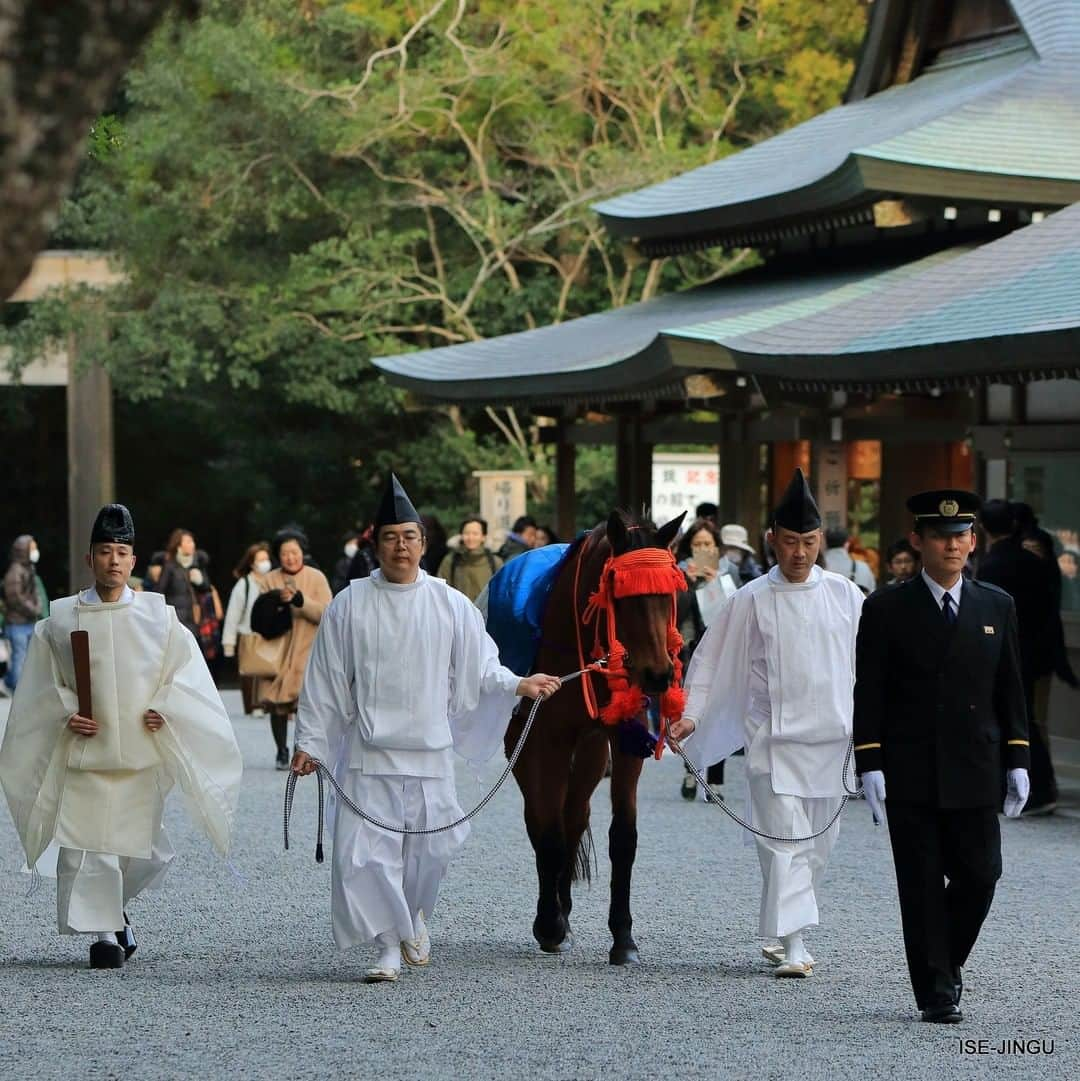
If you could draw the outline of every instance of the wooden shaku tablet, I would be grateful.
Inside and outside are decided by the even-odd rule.
[[[73,656],[79,714],[84,717],[92,719],[91,673],[90,668],[89,637],[88,632],[84,630],[74,630],[70,636]]]

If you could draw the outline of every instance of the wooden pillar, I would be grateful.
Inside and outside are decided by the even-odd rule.
[[[561,421],[558,426],[558,441],[556,445],[555,484],[555,529],[562,541],[570,541],[577,533],[576,516],[576,445],[566,440],[566,426]]]
[[[724,415],[720,422],[720,524],[727,522],[740,523],[739,514],[744,501],[745,461],[750,449],[745,445],[745,423],[740,415]],[[747,528],[752,532],[753,524],[747,524]]]
[[[114,434],[111,379],[105,370],[96,365],[82,372],[77,371],[77,347],[72,335],[68,342],[67,417],[68,494],[69,582],[72,592],[91,583],[84,559],[94,518],[101,505],[115,500]]]
[[[616,486],[618,506],[634,515],[641,514],[643,507],[647,513],[651,505],[651,446],[645,443],[642,418],[638,411],[630,413],[619,413],[616,422]]]

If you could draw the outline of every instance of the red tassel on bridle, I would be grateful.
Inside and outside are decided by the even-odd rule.
[[[681,685],[682,665],[679,654],[684,643],[677,627],[676,593],[687,589],[686,581],[669,550],[657,548],[644,548],[609,557],[602,568],[598,589],[590,597],[582,619],[586,624],[596,618],[596,627],[593,654],[594,660],[607,655],[607,666],[602,671],[608,682],[610,701],[597,712],[588,692],[585,699],[591,714],[610,726],[640,716],[646,705],[646,696],[640,688],[632,684],[626,665],[627,652],[618,640],[615,613],[615,601],[626,597],[646,595],[669,595],[671,599],[666,648],[673,670],[672,684],[660,697],[661,735],[669,722],[681,718],[685,703],[685,693]],[[606,651],[603,645],[600,612],[606,613]],[[657,758],[662,752],[662,738],[657,744]]]

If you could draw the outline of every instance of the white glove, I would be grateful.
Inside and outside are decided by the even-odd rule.
[[[879,770],[866,771],[861,776],[863,790],[866,801],[870,807],[875,825],[879,825],[886,820],[885,807],[886,791],[884,773]]]
[[[1030,791],[1030,783],[1027,768],[1015,768],[1007,771],[1007,792],[1004,804],[1004,814],[1011,819],[1019,817],[1028,799]]]

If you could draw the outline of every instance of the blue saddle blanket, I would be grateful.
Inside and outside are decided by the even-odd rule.
[[[540,642],[541,627],[549,594],[570,548],[570,544],[553,544],[526,552],[505,564],[488,583],[487,630],[498,646],[501,663],[516,673],[524,675],[531,672]]]

